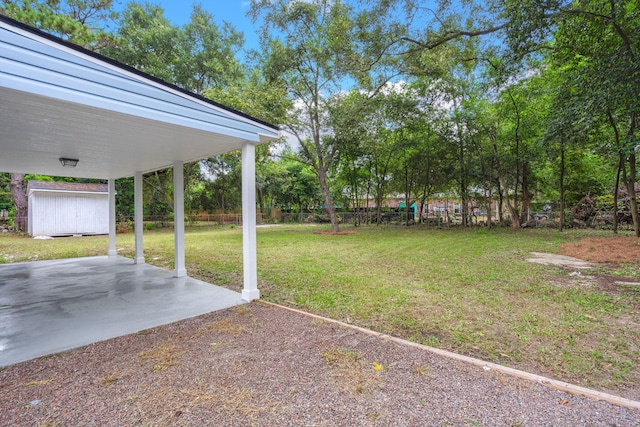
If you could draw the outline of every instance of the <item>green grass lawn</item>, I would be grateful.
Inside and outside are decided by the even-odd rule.
[[[566,270],[527,263],[525,259],[531,251],[559,253],[561,243],[597,234],[592,231],[519,230],[435,229],[392,227],[359,227],[355,234],[339,235],[313,234],[320,226],[282,226],[258,229],[258,272],[262,297],[267,300],[291,306],[418,342],[580,384],[623,393],[624,388],[640,388],[640,288],[603,289],[599,287],[576,284]],[[186,257],[188,273],[192,276],[237,290],[242,287],[242,232],[240,228],[191,228],[186,234]],[[4,233],[0,238],[0,262],[5,262],[105,254],[108,249],[106,236],[36,240]],[[173,261],[173,234],[166,231],[145,232],[145,255],[148,263],[171,268]],[[118,235],[118,248],[121,255],[133,257],[133,234]],[[639,265],[625,265],[618,268],[638,281]],[[619,267],[607,268],[610,275]]]

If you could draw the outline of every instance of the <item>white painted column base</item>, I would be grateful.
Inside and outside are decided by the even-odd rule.
[[[242,299],[246,301],[252,301],[260,298],[260,293],[259,289],[254,289],[246,290],[246,289],[242,291]]]

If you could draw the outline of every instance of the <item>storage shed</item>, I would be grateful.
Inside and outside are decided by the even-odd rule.
[[[107,184],[96,184],[38,181],[31,180],[28,184],[28,231],[31,236],[57,236],[109,234],[109,196]]]

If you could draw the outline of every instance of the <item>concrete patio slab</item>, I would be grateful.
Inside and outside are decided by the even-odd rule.
[[[169,323],[242,304],[241,294],[230,290],[191,278],[173,278],[174,272],[145,264],[137,265],[130,258],[98,257],[30,262],[0,265],[0,366],[5,366]]]
[[[572,257],[556,254],[535,252],[531,252],[532,257],[525,260],[529,262],[552,266],[568,267],[578,269],[590,269],[595,267],[596,265],[592,263]]]

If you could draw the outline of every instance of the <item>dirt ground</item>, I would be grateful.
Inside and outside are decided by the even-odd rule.
[[[620,236],[612,237],[586,238],[576,242],[567,243],[561,246],[562,255],[571,257],[596,264],[584,273],[575,270],[572,266],[568,265],[563,268],[570,274],[563,276],[549,276],[552,282],[565,287],[593,287],[608,295],[627,295],[631,297],[628,302],[634,306],[636,310],[640,310],[640,302],[637,298],[640,281],[640,239],[635,237]]]
[[[248,304],[101,342],[68,352],[41,358],[0,369],[0,426],[315,426],[551,426],[627,427],[640,425],[640,411],[547,387],[541,382],[524,380],[494,369],[470,364],[338,324],[258,302]]]
[[[588,261],[600,263],[640,263],[640,239],[633,237],[621,237],[588,238],[575,242],[567,243],[562,246],[562,254]]]

